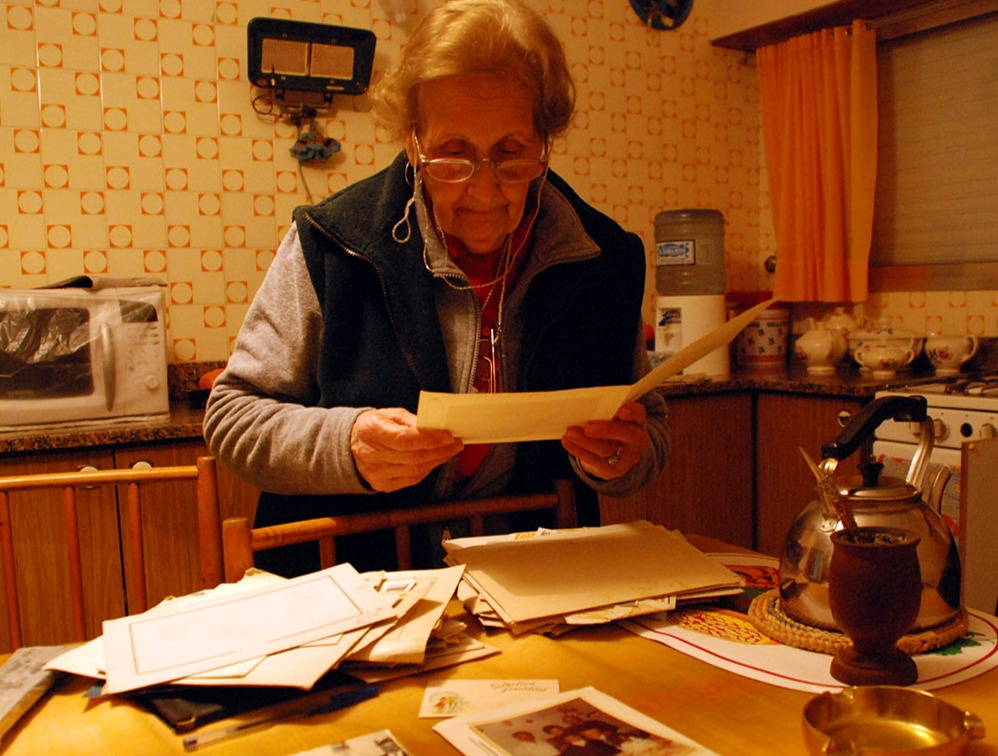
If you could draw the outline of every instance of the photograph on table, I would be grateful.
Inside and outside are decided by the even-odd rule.
[[[466,754],[488,753],[509,756],[574,756],[620,754],[635,756],[684,756],[711,752],[674,730],[592,687],[588,687],[516,705],[481,711],[447,720],[433,728]]]
[[[542,753],[535,745],[545,744],[544,752],[554,754],[614,754],[618,753],[675,755],[692,753],[694,748],[650,733],[642,729],[633,727],[611,715],[592,706],[579,697],[562,704],[509,719],[481,723],[472,726],[475,731],[515,756],[531,756]]]

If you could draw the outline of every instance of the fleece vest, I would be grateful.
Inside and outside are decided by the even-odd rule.
[[[401,406],[415,412],[420,390],[446,391],[450,390],[446,356],[434,299],[432,276],[423,263],[423,240],[415,223],[409,241],[401,245],[391,237],[392,226],[400,219],[412,190],[404,180],[405,158],[401,155],[389,168],[334,195],[318,205],[299,208],[294,214],[306,263],[324,317],[319,369],[320,406]],[[639,326],[645,262],[641,240],[580,200],[560,178],[550,173],[547,182],[569,200],[588,234],[602,251],[591,259],[556,264],[537,274],[529,283],[525,301],[519,383],[523,390],[537,391],[630,383],[634,343]],[[436,477],[432,474],[419,485],[395,493],[348,496],[278,496],[264,493],[258,510],[257,525],[349,512],[414,506],[428,501]],[[545,490],[557,477],[572,477],[566,454],[557,441],[520,444],[509,493]],[[588,487],[578,486],[583,520],[592,523],[595,495]]]

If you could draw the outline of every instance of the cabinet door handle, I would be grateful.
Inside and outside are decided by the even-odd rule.
[[[146,460],[140,460],[135,462],[131,465],[131,469],[151,469],[155,466],[152,463]]]
[[[845,427],[851,420],[853,416],[853,412],[847,409],[843,409],[838,411],[837,416],[837,421],[840,427]]]
[[[80,472],[97,472],[101,469],[96,466],[91,464],[77,466]],[[93,490],[99,487],[95,485],[93,486],[80,486],[78,487],[84,490]]]

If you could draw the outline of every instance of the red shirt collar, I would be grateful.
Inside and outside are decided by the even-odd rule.
[[[445,234],[445,242],[449,255],[468,277],[475,286],[495,280],[500,273],[498,267],[503,261],[504,247],[487,254],[475,254],[470,252],[462,241],[453,235]],[[531,241],[533,222],[537,211],[535,208],[532,212],[526,213],[513,234],[511,246],[516,259],[509,275],[514,276],[521,266],[523,252]]]

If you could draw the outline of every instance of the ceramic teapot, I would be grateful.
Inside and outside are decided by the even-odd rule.
[[[928,462],[934,440],[932,420],[928,417],[926,399],[920,396],[885,396],[866,404],[834,441],[824,444],[816,473],[824,477],[815,500],[806,506],[789,530],[780,561],[780,605],[786,615],[807,625],[827,629],[838,629],[828,604],[828,570],[833,550],[831,534],[843,528],[839,513],[843,505],[851,511],[858,525],[900,528],[920,536],[918,554],[923,583],[920,609],[913,633],[948,622],[960,612],[961,572],[956,542],[939,512],[939,498],[951,472],[944,466],[934,477],[926,494],[924,484],[929,472]],[[880,475],[882,464],[874,462],[861,465],[862,476],[844,479],[833,477],[837,463],[851,455],[876,428],[886,420],[921,423],[920,442],[904,481]]]
[[[864,314],[856,316],[852,314],[843,307],[838,306],[818,323],[825,328],[840,333],[846,345],[846,352],[839,364],[848,365],[852,364],[852,352],[849,341],[851,334],[858,332],[869,327],[871,323],[870,318]]]
[[[808,318],[809,328],[799,337],[795,343],[794,349],[796,356],[806,364],[808,373],[821,375],[834,373],[836,365],[848,351],[848,343],[844,335],[839,331],[814,322],[813,318]]]
[[[857,318],[848,312],[842,307],[836,307],[834,311],[821,320],[820,325],[826,328],[839,332],[843,337],[847,339],[851,333],[867,327],[870,322],[868,317],[864,315]]]

